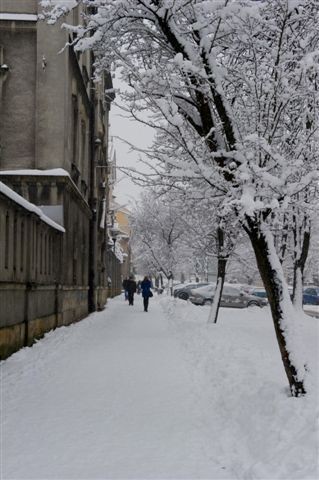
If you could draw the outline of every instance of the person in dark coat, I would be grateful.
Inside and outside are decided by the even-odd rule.
[[[125,300],[128,300],[128,295],[127,286],[129,279],[127,276],[123,281],[122,286],[124,290]]]
[[[151,293],[152,284],[148,277],[146,275],[141,283],[141,288],[143,300],[144,310],[146,312],[148,311],[149,299],[152,295],[153,297],[152,291]]]
[[[126,284],[126,289],[128,293],[129,306],[130,305],[132,305],[133,307],[134,301],[134,294],[136,291],[136,283],[133,278],[133,276],[130,276]]]

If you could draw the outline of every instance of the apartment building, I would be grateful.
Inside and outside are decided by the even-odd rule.
[[[107,73],[97,84],[93,79],[93,56],[91,52],[80,53],[65,44],[73,42],[73,35],[61,28],[61,22],[53,26],[38,20],[39,6],[37,0],[2,0],[0,4],[0,182],[20,196],[9,195],[5,187],[0,198],[0,245],[7,259],[0,264],[0,350],[9,351],[19,348],[24,336],[16,325],[37,322],[36,335],[40,335],[54,326],[67,325],[86,316],[88,312],[103,308],[108,294],[108,278],[106,254],[108,240],[106,223],[108,204],[108,162],[109,112],[113,95],[103,93],[113,87],[111,77]],[[26,271],[24,276],[18,275],[17,266],[13,259],[18,258],[16,250],[23,237],[25,244],[25,256],[34,251],[37,256],[36,264],[48,255],[53,265],[59,265],[51,276],[40,275],[40,263],[36,274]],[[23,217],[30,217],[30,211],[20,198],[39,208],[55,224],[48,227],[54,230],[57,224],[63,231],[42,236],[21,234],[21,224],[26,225]],[[81,7],[75,7],[63,21],[76,25],[81,21]],[[36,307],[28,311],[30,284],[34,292],[47,291],[45,295],[36,294]],[[12,319],[7,306],[13,302],[21,304],[21,314]],[[40,231],[45,227],[40,216],[32,218]],[[47,237],[61,243],[61,249],[53,248]],[[19,330],[17,339],[8,326]],[[31,343],[33,338],[27,335],[24,343]],[[8,277],[9,264],[13,274]],[[51,309],[42,308],[51,304]]]

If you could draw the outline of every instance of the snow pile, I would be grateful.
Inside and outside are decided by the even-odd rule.
[[[136,294],[134,307],[129,307],[123,296],[110,300],[105,311],[93,314],[81,322],[51,332],[31,348],[23,349],[1,364],[2,388],[2,474],[5,479],[124,479],[265,480],[302,480],[318,478],[318,433],[314,427],[318,406],[318,377],[314,376],[311,390],[305,398],[290,398],[288,385],[277,346],[269,309],[221,309],[219,324],[207,324],[209,309],[164,296],[153,296],[148,313],[143,312],[142,298]],[[305,315],[303,319],[303,339],[307,346],[309,368],[317,374],[319,324],[317,319]]]

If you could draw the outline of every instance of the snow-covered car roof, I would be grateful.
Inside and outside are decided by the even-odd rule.
[[[208,285],[204,285],[206,286],[199,287],[193,290],[198,294],[202,294],[201,293],[205,294],[206,292],[210,292],[214,290],[216,285],[214,284],[210,284]],[[192,289],[191,292],[193,291]]]
[[[205,283],[209,283],[207,282],[197,282],[193,281],[195,282],[187,282],[175,285],[174,284],[173,290],[180,289],[193,285],[197,285],[198,283],[200,284]]]
[[[312,289],[310,290],[315,290],[315,291],[319,292],[319,287],[317,286],[311,286],[307,285],[309,286],[304,286],[303,291],[306,292],[304,291],[308,290]]]
[[[196,290],[196,294],[201,294],[205,295],[206,293],[210,293],[211,291],[215,289],[216,285],[215,283],[211,283],[211,284],[201,287],[197,288]],[[223,287],[223,291],[226,292],[226,290],[228,290],[233,289],[247,294],[243,289],[241,285],[225,282]],[[193,292],[191,289],[191,293]]]

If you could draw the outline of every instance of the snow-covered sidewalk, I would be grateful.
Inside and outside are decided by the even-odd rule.
[[[194,307],[185,302],[153,297],[148,314],[143,312],[141,300],[137,295],[135,307],[129,307],[122,297],[111,300],[104,311],[92,315],[82,322],[53,331],[32,347],[18,352],[1,364],[2,396],[2,418],[1,479],[60,479],[253,479],[315,479],[318,472],[316,464],[315,392],[303,399],[287,398],[285,379],[274,340],[268,311],[257,309],[238,311],[223,309],[220,326],[206,325],[207,309]],[[310,342],[311,359],[315,361],[315,337],[317,330],[313,319],[308,317],[306,335]]]

